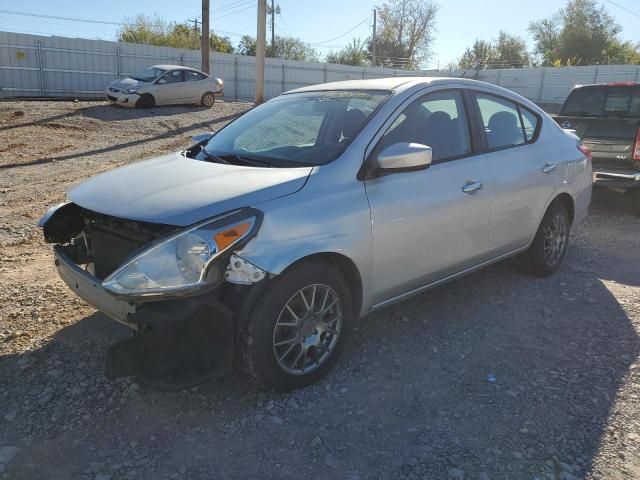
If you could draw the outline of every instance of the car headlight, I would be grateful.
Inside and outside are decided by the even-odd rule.
[[[258,230],[262,212],[252,209],[242,209],[212,220],[208,220],[153,244],[131,259],[106,278],[102,284],[104,288],[119,296],[146,296],[159,295],[186,290],[196,290],[216,283],[221,277],[221,270],[212,268],[215,260],[233,248],[253,237]]]
[[[137,92],[139,89],[139,87],[132,87],[134,88],[129,88],[124,90],[124,93],[128,94],[132,94],[137,93]]]
[[[222,79],[218,78],[217,79],[216,77],[215,82],[218,86],[223,87],[224,82],[223,81]]]

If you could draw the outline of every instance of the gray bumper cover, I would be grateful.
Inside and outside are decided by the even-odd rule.
[[[135,328],[135,324],[128,322],[129,315],[136,312],[135,306],[125,301],[118,299],[102,287],[101,283],[94,276],[82,269],[69,258],[60,246],[54,246],[54,254],[55,264],[59,274],[65,283],[81,298],[86,302],[113,319],[118,321],[130,327]]]

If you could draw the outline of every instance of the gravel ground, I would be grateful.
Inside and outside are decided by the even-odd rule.
[[[100,103],[66,102],[2,102],[0,112],[0,479],[254,478],[381,479],[640,479],[640,219],[631,216],[628,199],[613,193],[596,191],[590,216],[574,229],[563,269],[548,279],[534,279],[520,274],[506,261],[361,320],[336,370],[315,386],[287,395],[261,391],[240,374],[179,393],[162,393],[146,390],[130,379],[107,382],[102,373],[107,345],[128,336],[127,329],[97,313],[70,293],[55,275],[50,252],[33,226],[47,206],[63,199],[63,188],[85,177],[122,164],[186,146],[193,133],[218,127],[246,108],[247,104],[219,103],[211,110],[175,107],[143,112],[117,109]]]

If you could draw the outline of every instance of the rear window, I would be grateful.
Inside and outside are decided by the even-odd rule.
[[[592,116],[603,117],[609,116],[622,117],[640,117],[640,87],[636,86],[629,87],[597,86],[595,87],[583,87],[574,89],[566,100],[560,115]]]

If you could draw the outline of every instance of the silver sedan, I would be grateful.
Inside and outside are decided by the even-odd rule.
[[[142,72],[110,83],[107,88],[106,95],[107,100],[113,104],[127,107],[148,108],[157,105],[184,104],[199,104],[209,108],[214,105],[216,96],[223,94],[223,81],[219,79],[194,69],[175,65],[157,65],[146,69]]]
[[[230,368],[235,353],[246,370],[261,383],[284,391],[305,386],[325,376],[338,357],[357,318],[504,259],[514,258],[517,265],[533,275],[547,276],[559,269],[568,247],[570,228],[586,216],[591,199],[592,173],[590,153],[575,135],[560,128],[544,111],[528,100],[503,88],[468,79],[440,78],[391,78],[341,82],[303,88],[281,95],[251,110],[217,132],[200,135],[186,150],[113,170],[78,185],[68,193],[70,202],[52,210],[40,220],[46,240],[55,244],[56,268],[69,287],[97,309],[139,332],[136,342],[119,347],[109,356],[111,376],[134,373],[158,385],[149,365],[177,374],[194,370],[162,363],[183,351],[195,357],[203,379]],[[191,386],[196,380],[189,376],[183,383]],[[155,344],[163,351],[150,355]]]

